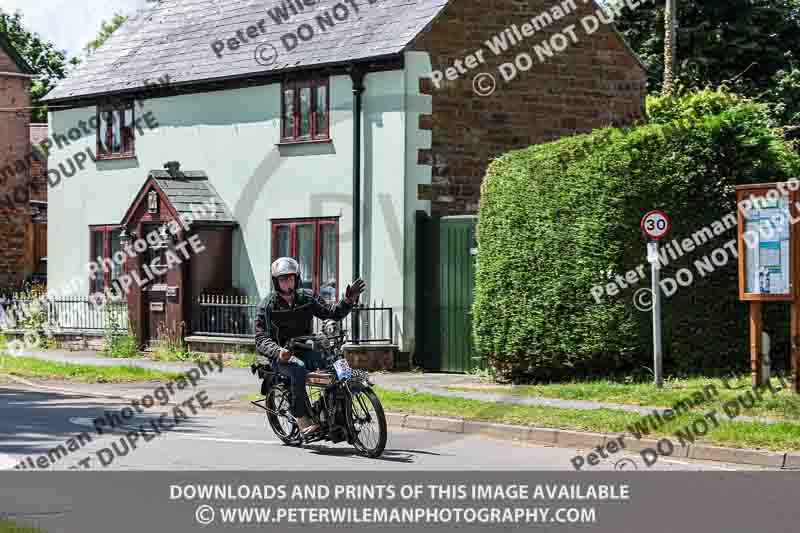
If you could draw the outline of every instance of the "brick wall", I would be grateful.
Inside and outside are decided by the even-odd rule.
[[[647,73],[610,26],[605,25],[589,36],[579,21],[599,8],[595,4],[574,0],[575,10],[496,57],[483,43],[513,24],[519,28],[533,17],[564,3],[547,0],[496,0],[478,3],[473,0],[454,0],[428,30],[417,38],[412,49],[430,53],[433,69],[444,71],[456,61],[482,48],[485,62],[454,81],[444,80],[442,88],[436,88],[429,78],[420,79],[420,91],[432,96],[432,116],[421,116],[419,128],[432,130],[432,149],[419,151],[418,163],[432,165],[433,215],[476,214],[479,205],[480,185],[489,161],[504,152],[613,124],[626,124],[643,116]],[[533,47],[571,25],[575,24],[576,43],[570,38],[569,47],[541,63]],[[498,73],[498,65],[512,61],[522,51],[533,57],[533,66],[507,83]],[[489,97],[478,96],[473,89],[473,78],[482,71],[490,73],[497,79],[497,89]]]
[[[21,282],[23,276],[22,265],[24,257],[26,224],[28,219],[28,187],[30,176],[27,167],[15,168],[15,175],[10,177],[0,174],[0,244],[0,287]],[[9,165],[13,168],[16,161],[30,153],[29,131],[30,115],[27,108],[18,112],[0,111],[0,172]],[[0,75],[0,109],[30,107],[28,78]],[[0,71],[18,71],[16,64],[0,49]]]
[[[47,172],[47,162],[43,157],[41,160],[33,159],[30,166],[30,199],[33,200],[46,202],[48,189]],[[48,136],[48,128],[47,124],[30,124],[30,142],[32,146],[41,144]]]

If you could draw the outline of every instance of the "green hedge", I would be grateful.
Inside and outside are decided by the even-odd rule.
[[[654,207],[667,211],[674,222],[670,238],[683,239],[735,210],[734,185],[784,180],[800,174],[800,159],[770,130],[762,106],[732,99],[709,104],[722,112],[706,117],[680,108],[680,102],[663,102],[656,119],[666,122],[622,129],[609,128],[505,154],[491,163],[483,184],[478,230],[479,247],[473,322],[476,348],[497,370],[509,377],[540,380],[631,371],[652,366],[651,315],[633,307],[634,291],[650,285],[648,265],[646,280],[597,304],[590,289],[615,274],[622,275],[645,262],[645,245],[638,225],[643,214]],[[736,260],[701,279],[693,263],[735,237],[735,227],[662,270],[662,277],[673,276],[679,268],[688,268],[696,275],[694,284],[663,300],[665,369],[668,374],[720,371],[748,366],[746,306],[738,301]],[[780,349],[788,336],[788,306],[767,306],[766,329],[773,334],[773,345]],[[688,108],[703,109],[695,100]]]

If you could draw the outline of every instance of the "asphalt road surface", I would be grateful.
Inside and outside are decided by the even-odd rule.
[[[158,435],[151,431],[148,443],[138,439],[133,450],[125,437],[127,433],[156,419],[170,408],[151,409],[136,415],[123,426],[97,434],[93,421],[107,412],[118,413],[126,403],[83,396],[21,389],[14,386],[0,386],[0,468],[12,468],[24,460],[26,464],[47,463],[46,469],[63,470],[71,467],[118,470],[360,470],[377,471],[400,470],[573,470],[570,460],[580,451],[574,449],[558,448],[442,432],[401,429],[390,427],[387,447],[381,459],[362,458],[346,443],[314,443],[302,448],[287,447],[274,437],[264,415],[257,410],[201,409],[183,419],[175,429]],[[670,459],[661,459],[652,469],[662,470],[756,470],[760,468],[711,462]],[[595,470],[632,469],[647,470],[637,454],[617,454],[590,469]],[[62,444],[66,454],[54,454],[49,451]],[[84,432],[92,438],[91,442],[75,437]]]

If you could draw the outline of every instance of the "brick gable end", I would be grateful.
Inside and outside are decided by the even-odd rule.
[[[23,267],[27,223],[29,219],[27,198],[21,198],[27,195],[27,186],[30,179],[28,170],[9,177],[0,174],[0,241],[3,245],[0,249],[0,287],[18,284],[24,276]],[[0,74],[0,134],[0,171],[9,166],[14,167],[16,161],[23,159],[30,151],[29,129],[30,117],[29,78]],[[0,72],[20,72],[13,60],[0,47]],[[24,193],[15,195],[15,188]]]
[[[420,128],[432,130],[431,150],[420,151],[418,163],[432,165],[433,215],[473,214],[478,212],[481,182],[490,160],[504,152],[611,125],[625,125],[643,117],[646,88],[646,71],[612,27],[605,25],[588,36],[579,21],[599,8],[595,4],[574,0],[575,10],[497,56],[482,44],[514,24],[518,26],[564,2],[537,0],[526,2],[503,0],[488,3],[475,3],[470,0],[454,0],[431,26],[414,41],[411,50],[429,52],[433,69],[442,71],[479,49],[483,49],[485,63],[437,89],[429,78],[420,78],[420,91],[432,96],[432,115],[420,118]],[[534,47],[573,23],[578,41],[541,63]],[[507,83],[499,76],[498,65],[512,61],[522,51],[533,57],[533,66]],[[484,71],[497,78],[497,89],[491,96],[480,97],[473,90],[473,78]]]

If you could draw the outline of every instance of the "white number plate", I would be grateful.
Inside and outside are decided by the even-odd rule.
[[[347,379],[352,377],[352,370],[348,363],[346,359],[339,359],[334,363],[334,367],[337,373],[338,379]]]

